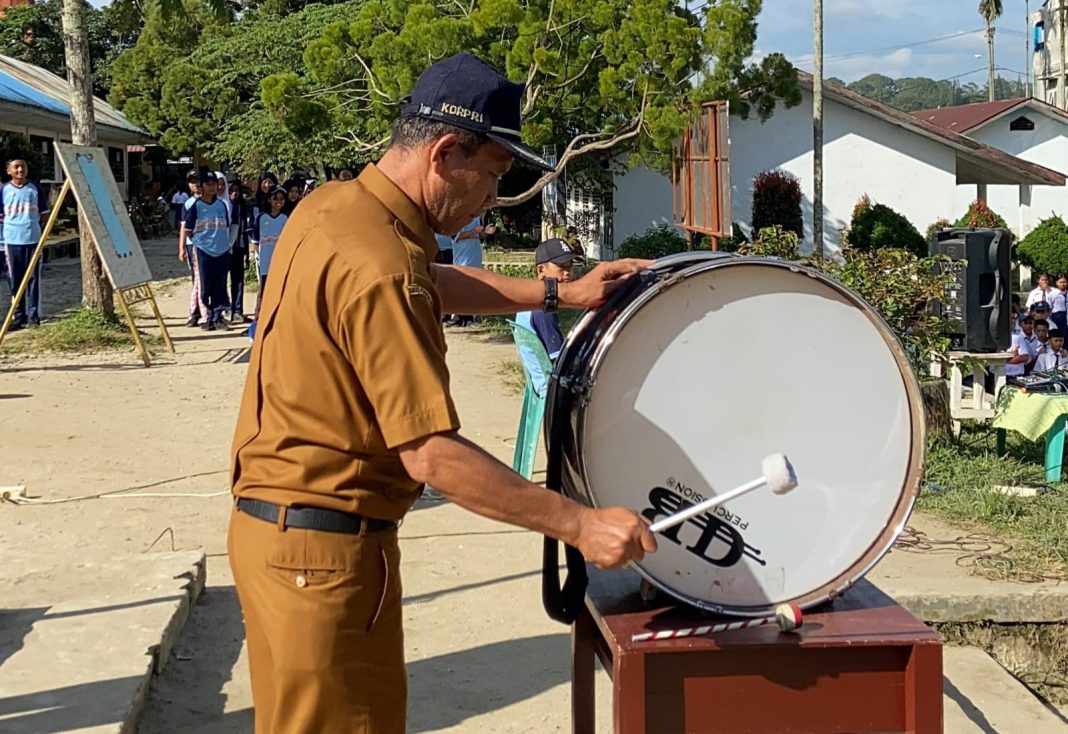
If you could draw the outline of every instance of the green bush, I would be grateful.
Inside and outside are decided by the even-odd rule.
[[[1057,214],[1040,222],[1016,247],[1016,255],[1020,262],[1041,272],[1056,273],[1068,273],[1068,227]]]
[[[904,248],[922,258],[927,252],[927,245],[922,235],[906,218],[889,207],[881,204],[874,204],[866,194],[860,200],[854,210],[848,237],[848,244],[861,251],[871,251],[886,248]]]
[[[754,233],[770,227],[779,226],[800,236],[803,234],[803,220],[801,206],[802,193],[798,179],[789,173],[779,170],[770,170],[759,173],[753,181],[752,225]]]
[[[800,239],[797,234],[777,225],[763,229],[758,232],[755,243],[745,243],[738,248],[738,254],[780,258],[788,260],[798,260],[800,256]]]
[[[917,375],[926,375],[931,359],[945,362],[950,342],[944,335],[945,320],[934,315],[929,306],[932,302],[943,298],[955,281],[955,275],[946,258],[918,257],[914,252],[901,248],[885,248],[867,251],[848,246],[834,259],[814,255],[802,258],[798,255],[798,238],[793,233],[777,228],[769,228],[760,232],[756,242],[739,249],[741,254],[779,257],[798,261],[833,278],[854,291],[863,298],[880,314],[903,345]]]
[[[984,201],[977,199],[971,203],[967,211],[954,225],[959,228],[1008,228],[1004,219],[990,208]]]
[[[633,258],[654,259],[676,253],[685,252],[689,249],[687,241],[684,237],[680,236],[673,227],[661,226],[649,230],[641,235],[633,235],[625,239],[621,244],[618,254],[619,258]]]

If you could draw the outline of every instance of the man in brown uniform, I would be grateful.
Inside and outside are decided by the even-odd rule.
[[[229,533],[229,554],[246,626],[257,733],[404,734],[406,698],[397,525],[428,482],[462,507],[566,541],[600,567],[618,567],[656,548],[645,522],[632,509],[589,509],[528,482],[459,435],[459,420],[450,395],[441,312],[507,313],[538,308],[595,306],[642,262],[605,263],[577,282],[559,284],[506,278],[483,270],[434,265],[435,232],[452,232],[495,203],[497,184],[516,155],[547,166],[519,141],[521,85],[512,83],[479,59],[463,53],[430,67],[419,79],[383,159],[351,182],[327,184],[303,201],[289,221],[274,254],[234,440],[232,478],[236,503]]]

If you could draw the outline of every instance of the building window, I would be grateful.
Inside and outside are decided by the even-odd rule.
[[[1034,50],[1036,53],[1042,51],[1044,47],[1045,34],[1044,21],[1040,21],[1033,26],[1033,40]]]
[[[1010,122],[1009,126],[1011,131],[1032,131],[1036,128],[1034,122],[1025,116],[1020,116]]]
[[[125,179],[124,152],[122,148],[108,147],[107,151],[109,166],[117,183],[122,183]]]

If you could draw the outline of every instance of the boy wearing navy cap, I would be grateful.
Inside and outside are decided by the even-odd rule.
[[[199,276],[201,302],[206,310],[204,322],[200,325],[203,330],[228,329],[222,315],[229,304],[227,292],[227,279],[230,263],[229,219],[228,210],[223,201],[216,196],[218,179],[215,173],[205,172],[200,175],[201,195],[187,211],[182,232],[196,249],[195,258]]]
[[[572,275],[572,267],[580,258],[565,240],[556,238],[542,242],[535,250],[536,277],[541,281],[551,277],[562,283],[570,282]],[[515,319],[518,324],[536,333],[551,361],[555,361],[561,351],[564,340],[557,313],[548,313],[543,310],[518,312]],[[526,370],[533,380],[536,393],[540,396],[545,396],[549,376],[544,374],[537,356],[520,346],[519,351]]]

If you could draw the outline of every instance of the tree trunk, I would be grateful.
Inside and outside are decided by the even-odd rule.
[[[74,145],[96,146],[95,112],[93,100],[85,4],[80,0],[63,0],[62,21],[66,63],[71,94],[71,138]],[[80,251],[83,289],[82,304],[105,316],[114,316],[113,290],[104,270],[84,216],[79,212]]]
[[[995,30],[992,24],[988,20],[987,25],[988,65],[988,98],[990,102],[994,102],[996,98],[995,91],[995,70],[994,47],[994,36]]]
[[[926,379],[921,382],[921,389],[928,435],[933,436],[937,435],[950,436],[952,428],[952,422],[949,401],[949,392],[948,383],[942,379]]]

